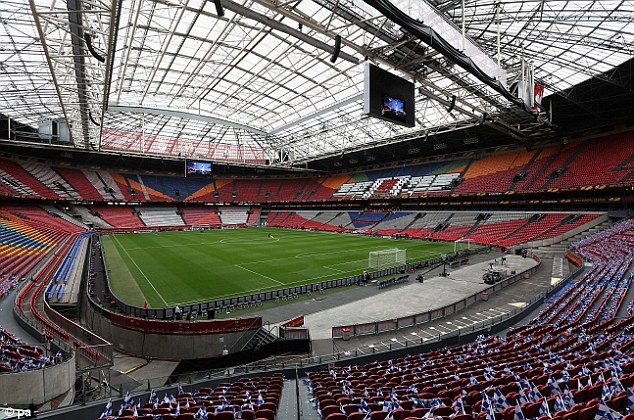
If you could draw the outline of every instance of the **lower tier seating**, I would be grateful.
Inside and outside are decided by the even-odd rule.
[[[634,245],[634,219],[629,219],[574,243],[569,250],[593,264],[579,281],[570,281],[548,301],[546,306],[529,324],[510,329],[505,336],[480,336],[472,343],[384,361],[360,365],[339,366],[311,373],[305,383],[313,397],[311,401],[320,416],[327,420],[398,419],[436,418],[466,420],[486,420],[547,419],[570,420],[619,419],[634,411],[634,301],[628,303],[623,301],[633,276],[631,270]],[[616,317],[617,310],[627,306],[627,317]]]
[[[114,227],[144,227],[145,225],[139,217],[138,213],[132,208],[127,206],[104,206],[102,207],[91,207],[91,211],[98,216]]]
[[[50,366],[61,361],[61,353],[50,356],[45,355],[44,349],[40,346],[33,346],[28,344],[1,327],[0,328],[0,374],[6,373],[19,372]]]
[[[374,235],[394,235],[413,238],[448,241],[467,240],[478,244],[489,245],[511,246],[532,241],[552,238],[587,224],[599,217],[601,213],[583,214],[557,213],[531,214],[514,212],[481,213],[473,212],[397,212],[393,213],[379,212],[340,212],[326,211],[320,212],[298,211],[296,212],[271,212],[267,220],[268,226],[301,229],[313,229],[327,231],[343,231]]]
[[[176,419],[180,420],[207,419],[230,420],[236,418],[251,420],[258,419],[275,420],[278,412],[283,384],[283,375],[279,374],[268,376],[243,378],[233,382],[225,382],[213,387],[203,387],[189,391],[178,385],[176,395],[166,394],[161,398],[156,392],[152,391],[147,401],[135,400],[128,394],[121,403],[119,409],[115,410],[111,402],[105,406],[101,419]]]

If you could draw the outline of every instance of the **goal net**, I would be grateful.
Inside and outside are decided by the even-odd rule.
[[[388,267],[392,267],[406,263],[406,250],[402,249],[387,249],[389,250],[373,251],[369,252],[368,267],[372,269],[379,269]]]

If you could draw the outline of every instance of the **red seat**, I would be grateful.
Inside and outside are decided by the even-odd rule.
[[[516,402],[519,396],[519,393],[516,391],[512,391],[505,394],[505,397],[509,403],[513,405],[517,403]]]
[[[357,404],[346,404],[344,405],[343,406],[343,411],[344,409],[346,415],[349,415],[353,413],[358,412],[359,408],[359,405]]]
[[[352,404],[353,401],[348,397],[340,397],[342,398],[338,398],[335,400],[337,405],[341,405]]]
[[[515,407],[513,406],[509,407],[508,407],[502,411],[501,415],[501,419],[504,420],[513,420],[515,417]]]
[[[435,417],[436,416],[448,417],[454,413],[454,409],[452,407],[444,406],[440,406],[435,408],[433,413]]]
[[[400,404],[401,408],[405,410],[410,410],[410,412],[413,408],[413,402],[410,400],[404,400],[400,402]]]
[[[275,420],[275,414],[272,410],[268,409],[258,409],[256,412],[256,417],[259,418],[264,418],[270,420]]]
[[[323,397],[318,397],[319,406],[322,407],[332,406],[336,406],[337,405],[333,399],[329,396],[325,396]]]
[[[541,399],[536,402],[532,403],[529,403],[531,402],[522,405],[522,410],[524,414],[525,418],[536,418],[538,415],[542,403]]]
[[[614,397],[606,402],[608,406],[616,411],[621,412],[625,412],[628,406],[628,402],[627,391],[622,391]]]
[[[383,406],[382,404],[372,403],[368,403],[368,406],[370,410],[370,412],[377,411],[381,411]]]
[[[585,405],[580,403],[576,403],[578,404],[573,405],[570,410],[567,410],[570,412],[577,411],[577,412],[586,407],[585,406]]]
[[[167,407],[160,407],[153,410],[152,414],[155,415],[160,415],[167,414],[171,413],[171,410]]]
[[[476,417],[476,420],[485,420],[488,414],[485,412],[479,412]]]
[[[255,411],[251,410],[241,410],[241,416],[242,420],[253,420],[256,418],[256,414]]]
[[[401,408],[402,409],[397,409],[392,411],[393,416],[395,420],[403,420],[406,418],[411,416],[412,414],[410,410],[403,409]]]
[[[574,390],[572,391],[575,401],[580,403],[588,401],[588,387],[584,387],[584,388],[578,390]]]
[[[264,409],[268,409],[274,412],[275,414],[277,411],[277,405],[271,402],[263,402],[258,408],[258,410]]]
[[[348,414],[348,420],[362,420],[365,418],[366,414],[365,412],[356,412]]]
[[[579,420],[579,411],[577,410],[573,411],[569,411],[565,414],[564,415],[563,420]]]
[[[415,417],[419,418],[423,418],[423,416],[429,412],[429,408],[419,407],[412,410],[412,415]]]
[[[602,394],[603,386],[603,382],[594,385],[588,389],[587,398],[587,400],[592,400],[601,398]]]
[[[322,407],[321,410],[322,415],[324,418],[328,416],[330,414],[336,413],[340,413],[340,409],[339,406],[333,405],[327,405],[329,406]],[[255,413],[260,417],[260,410],[259,410]],[[271,411],[272,413],[271,409],[266,411]]]
[[[215,418],[218,420],[232,420],[236,417],[235,416],[233,411],[222,411],[224,412],[216,413]]]
[[[578,420],[594,420],[598,410],[598,405],[592,405],[592,406],[585,408],[580,411]]]

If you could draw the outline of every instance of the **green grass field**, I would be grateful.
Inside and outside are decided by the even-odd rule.
[[[113,291],[120,298],[128,303],[141,306],[146,300],[150,307],[162,307],[277,289],[359,274],[368,267],[368,252],[395,248],[406,249],[408,262],[429,259],[444,253],[452,253],[454,244],[411,240],[397,240],[324,232],[299,231],[270,228],[223,230],[126,234],[112,234],[101,239]]]

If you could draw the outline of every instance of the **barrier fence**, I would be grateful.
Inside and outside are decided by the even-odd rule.
[[[242,223],[240,224],[210,224],[206,225],[194,224],[172,225],[125,227],[113,227],[109,228],[99,227],[94,228],[94,232],[107,233],[140,233],[163,232],[168,231],[201,230],[206,230],[226,228],[247,227],[247,224]]]
[[[538,264],[531,268],[511,276],[499,282],[484,290],[469,296],[462,300],[440,308],[418,314],[392,319],[359,324],[341,325],[332,327],[332,339],[341,339],[358,336],[378,334],[409,327],[424,323],[450,315],[468,307],[477,302],[482,294],[494,293],[514,283],[520,279],[535,272],[541,266],[541,259],[537,256],[532,257]]]
[[[103,339],[87,329],[60,314],[49,306],[48,302],[44,301],[44,310],[49,318],[58,325],[75,337],[80,337],[82,341],[77,340],[73,340],[73,346],[77,352],[77,356],[76,360],[78,369],[91,368],[109,367],[113,365],[113,351],[112,344]]]
[[[145,333],[168,334],[212,334],[226,332],[238,332],[256,329],[262,327],[262,317],[256,317],[222,320],[206,320],[194,322],[173,320],[165,321],[153,319],[144,319],[131,317],[124,315],[112,313],[110,319],[113,325],[121,327],[129,330],[138,331]]]

